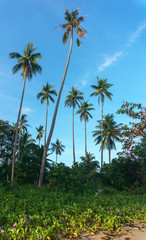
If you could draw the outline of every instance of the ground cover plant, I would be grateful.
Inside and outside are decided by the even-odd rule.
[[[78,239],[81,232],[89,232],[95,234],[100,229],[102,229],[108,233],[112,233],[119,232],[122,228],[122,224],[133,221],[135,219],[146,220],[146,214],[145,195],[136,195],[120,193],[114,191],[114,195],[105,190],[99,195],[80,194],[76,195],[71,192],[67,193],[51,191],[47,188],[36,188],[29,186],[22,187],[22,186],[10,188],[1,186],[0,191],[0,239],[55,239],[59,239],[62,237],[73,239]]]

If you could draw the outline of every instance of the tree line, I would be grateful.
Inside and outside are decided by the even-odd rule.
[[[40,171],[39,175],[38,186],[42,186],[45,170],[46,160],[56,120],[57,113],[62,92],[68,68],[72,50],[73,40],[73,35],[75,31],[77,38],[76,37],[77,46],[81,47],[81,42],[79,38],[85,38],[87,31],[80,24],[85,20],[85,16],[79,16],[79,9],[69,12],[66,8],[64,15],[66,23],[60,25],[58,26],[65,30],[63,37],[63,43],[66,44],[70,36],[70,45],[69,52],[62,81],[58,95],[55,90],[53,85],[46,84],[40,93],[38,93],[37,98],[40,99],[42,104],[46,101],[46,114],[45,129],[44,144],[43,148],[36,146],[34,142],[30,137],[29,133],[24,129],[25,123],[22,129],[21,123],[26,120],[25,116],[21,115],[21,111],[23,102],[25,87],[26,79],[31,80],[34,74],[41,73],[42,69],[37,61],[42,58],[40,53],[36,53],[37,48],[34,47],[33,42],[31,42],[24,48],[23,55],[16,52],[9,53],[10,59],[17,59],[17,64],[13,68],[12,72],[14,74],[21,70],[21,74],[23,79],[23,87],[19,110],[17,120],[15,127],[15,132],[14,145],[11,163],[12,167],[11,174],[11,184],[13,185],[14,180],[14,176],[15,164],[17,157],[19,158],[24,146],[26,144],[26,145],[30,147],[30,143],[34,148],[41,149],[43,153],[42,158],[40,165]],[[98,144],[100,143],[101,155],[101,169],[103,166],[103,150],[106,146],[109,152],[109,164],[110,162],[110,153],[111,149],[116,148],[115,141],[120,141],[121,135],[121,126],[115,122],[112,115],[103,116],[103,112],[104,98],[106,97],[110,100],[112,100],[112,94],[108,90],[113,84],[108,83],[106,79],[99,79],[97,76],[97,85],[90,86],[95,90],[90,96],[98,96],[98,102],[102,101],[101,102],[102,106],[101,111],[101,119],[96,127],[96,129],[93,134],[95,138],[95,143]],[[85,158],[87,161],[87,149],[86,128],[86,124],[89,119],[93,117],[89,111],[94,110],[93,104],[87,102],[90,100],[85,101],[83,97],[83,93],[76,88],[72,87],[70,92],[65,101],[65,106],[72,107],[73,111],[72,116],[72,126],[73,148],[73,158],[74,166],[76,162],[75,157],[74,130],[74,111],[76,106],[78,106],[77,114],[81,115],[80,116],[80,121],[84,120],[85,124]],[[53,96],[57,96],[57,99],[52,121],[51,126],[48,137],[47,138],[47,133],[48,109],[50,101],[54,102]],[[56,151],[56,156],[61,153],[64,149],[64,145],[57,139],[56,144],[60,142],[60,150],[56,150],[56,146],[51,143],[52,151]],[[43,125],[37,128],[38,134],[37,138],[40,140],[43,133]],[[144,119],[138,118],[141,120],[140,124],[145,130],[145,114],[144,116],[145,107],[142,116],[143,114]],[[135,115],[133,113],[135,105],[131,111],[131,115]],[[124,110],[119,111],[119,113],[125,114]],[[23,140],[25,144],[19,144]],[[23,139],[21,135],[23,131]],[[8,124],[8,121],[3,125]],[[144,129],[143,131],[144,135],[145,133]],[[9,149],[9,155],[11,151]],[[134,118],[138,117],[136,115]],[[31,142],[27,143],[31,140]],[[124,133],[124,126],[123,131]],[[57,156],[56,159],[57,162]]]

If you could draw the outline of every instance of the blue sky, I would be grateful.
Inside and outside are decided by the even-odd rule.
[[[77,88],[84,93],[84,98],[94,105],[93,119],[90,120],[87,125],[87,148],[89,152],[94,154],[97,160],[100,161],[100,157],[99,146],[95,146],[92,132],[95,128],[96,123],[101,117],[101,108],[96,97],[90,97],[92,90],[90,86],[97,83],[97,76],[100,78],[107,78],[109,83],[115,84],[109,89],[113,94],[113,102],[105,99],[104,108],[104,114],[110,113],[115,115],[115,120],[119,123],[126,123],[130,120],[125,116],[120,116],[115,114],[122,104],[124,99],[130,102],[141,103],[144,107],[146,104],[146,11],[146,1],[144,0],[75,0],[16,0],[0,0],[0,88],[0,119],[7,120],[11,123],[16,122],[23,84],[21,77],[21,72],[12,76],[12,67],[16,64],[16,60],[11,60],[8,56],[10,52],[21,52],[28,42],[33,41],[37,51],[41,53],[43,58],[39,63],[43,68],[42,74],[35,77],[29,82],[27,80],[25,92],[22,113],[28,114],[28,122],[31,126],[29,130],[35,140],[37,133],[35,128],[45,124],[45,112],[46,106],[41,104],[36,97],[46,83],[54,84],[57,92],[59,91],[69,50],[69,42],[65,47],[62,43],[63,30],[55,27],[64,22],[64,12],[67,7],[69,11],[80,8],[80,15],[87,15],[84,23],[82,24],[88,32],[85,40],[82,41],[82,47],[79,49],[74,41],[70,63],[56,121],[55,129],[52,138],[53,143],[58,137],[65,146],[65,152],[57,159],[70,166],[73,160],[72,153],[72,109],[63,106],[66,97],[72,86]],[[80,157],[84,155],[84,122],[80,122],[78,114],[75,118],[75,136],[76,160],[79,161]],[[48,131],[52,120],[55,104],[50,103],[48,115]],[[108,163],[108,153],[106,149],[104,152],[104,161]],[[116,151],[112,151],[112,157],[116,157]],[[117,143],[117,150],[120,150],[121,144]],[[51,159],[56,159],[54,154]]]

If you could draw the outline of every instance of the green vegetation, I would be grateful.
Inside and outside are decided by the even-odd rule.
[[[0,208],[1,212],[0,219],[0,239],[50,239],[50,240],[59,239],[62,237],[67,237],[73,239],[77,239],[82,232],[90,232],[94,234],[98,231],[98,227],[108,233],[118,232],[122,229],[122,225],[126,222],[131,222],[133,219],[146,220],[146,208],[144,198],[146,196],[136,196],[129,194],[120,194],[116,193],[112,194],[111,190],[105,189],[101,195],[92,196],[88,194],[76,195],[73,193],[66,193],[54,191],[54,193],[47,188],[40,189],[27,186],[27,188],[22,186],[10,189],[8,188],[1,187],[0,192]]]

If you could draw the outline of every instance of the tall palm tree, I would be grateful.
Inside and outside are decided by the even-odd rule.
[[[53,95],[57,96],[57,92],[53,89],[54,87],[54,85],[49,85],[47,82],[46,86],[43,86],[43,88],[41,92],[37,94],[37,98],[40,99],[41,97],[41,101],[42,105],[46,100],[46,116],[45,131],[44,142],[44,146],[46,145],[46,141],[47,125],[48,110],[49,104],[49,100],[52,100],[50,101],[55,102],[52,96]]]
[[[12,69],[13,74],[17,73],[18,71],[22,69],[23,87],[21,99],[20,104],[17,121],[16,126],[15,140],[13,153],[12,160],[12,165],[11,180],[11,184],[13,184],[14,178],[15,157],[16,153],[16,149],[18,134],[18,128],[21,112],[24,94],[26,79],[31,80],[32,76],[38,74],[36,73],[41,73],[41,69],[42,70],[40,66],[36,61],[42,58],[40,53],[34,53],[37,49],[38,48],[33,48],[33,42],[30,42],[24,49],[23,54],[24,54],[23,56],[20,54],[16,52],[13,52],[9,54],[10,58],[13,59],[17,59],[17,64],[13,67],[13,71]]]
[[[44,130],[43,131],[43,126],[41,124],[38,129],[36,126],[36,129],[38,133],[37,137],[35,138],[39,140],[39,147],[40,145],[40,141],[43,136]]]
[[[78,90],[77,89],[77,88],[72,87],[71,91],[68,92],[71,94],[67,95],[65,102],[65,106],[72,107],[73,110],[72,115],[72,128],[73,144],[73,162],[75,165],[75,150],[74,135],[74,110],[77,105],[79,107],[80,104],[83,99],[83,93]]]
[[[38,186],[42,186],[44,172],[45,162],[47,151],[50,143],[54,128],[56,119],[57,113],[62,92],[68,68],[72,50],[73,40],[73,32],[75,31],[77,38],[77,46],[81,46],[81,41],[80,43],[79,37],[85,37],[86,33],[86,30],[79,24],[84,21],[85,17],[85,16],[78,17],[79,13],[79,9],[73,10],[75,11],[69,12],[66,8],[64,15],[65,15],[64,17],[66,21],[66,23],[59,26],[60,27],[63,29],[65,29],[65,32],[63,36],[63,43],[66,44],[69,38],[69,37],[71,33],[71,36],[70,47],[66,65],[62,81],[56,104],[55,110],[54,113],[50,130],[45,147],[42,161],[39,180]]]
[[[113,114],[106,114],[108,115],[104,116],[103,123],[103,149],[106,148],[108,149],[109,153],[109,163],[110,165],[111,157],[111,150],[113,149],[117,150],[116,149],[115,141],[119,141],[120,137],[120,128],[121,124],[117,124],[114,120],[113,118]],[[97,124],[96,129],[97,130],[93,131],[93,137],[95,137],[95,141],[94,139],[96,145],[100,143],[101,143],[101,121],[102,120],[98,121],[98,126]],[[101,146],[100,149],[101,151]]]
[[[95,91],[90,95],[93,96],[98,96],[98,102],[99,104],[101,100],[102,107],[101,112],[101,167],[102,169],[103,159],[103,107],[105,95],[109,100],[113,101],[112,100],[111,96],[113,96],[111,95],[113,94],[108,91],[108,88],[112,86],[114,84],[109,84],[107,81],[107,79],[99,79],[97,76],[97,86],[95,85],[91,85],[91,86]]]
[[[92,115],[90,113],[91,110],[96,110],[93,108],[93,104],[89,104],[88,101],[84,101],[84,103],[83,101],[79,107],[78,111],[77,109],[77,114],[80,114],[80,118],[81,122],[83,119],[85,122],[85,157],[87,160],[87,148],[86,133],[86,122],[89,121],[89,117],[92,118]]]
[[[26,114],[22,114],[20,120],[18,128],[19,133],[18,146],[18,157],[20,154],[19,150],[20,142],[20,136],[22,132],[27,132],[27,127],[31,126],[28,124],[27,125],[28,120],[26,119],[27,115]]]
[[[51,153],[55,152],[56,154],[56,164],[57,162],[57,158],[59,154],[60,156],[63,151],[64,153],[64,150],[65,146],[60,143],[62,142],[58,140],[60,139],[56,139],[56,142],[55,143],[51,143],[51,148],[49,149],[53,152]]]

